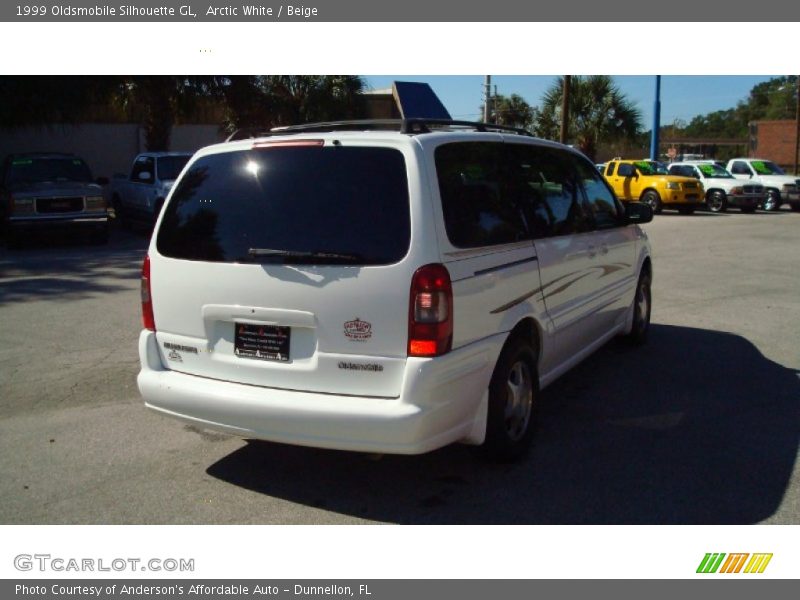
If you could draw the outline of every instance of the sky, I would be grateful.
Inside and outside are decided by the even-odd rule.
[[[769,80],[773,76],[705,76],[701,75],[681,76],[661,76],[661,125],[670,125],[679,119],[688,123],[695,116],[718,110],[731,108],[748,96],[750,90],[755,84]],[[484,75],[464,76],[366,76],[368,86],[374,89],[390,87],[393,80],[426,82],[430,84],[454,119],[477,120],[481,117],[479,110],[482,104]],[[655,76],[626,76],[613,76],[621,91],[641,110],[643,129],[651,129],[655,94]],[[508,96],[515,93],[521,96],[531,105],[538,106],[544,93],[554,80],[555,76],[492,76],[492,84],[497,86],[497,93]]]

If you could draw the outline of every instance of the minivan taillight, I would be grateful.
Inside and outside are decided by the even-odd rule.
[[[146,255],[142,266],[141,285],[142,319],[144,328],[151,331],[156,331],[154,316],[151,293],[150,272],[150,262],[149,255]]]
[[[423,357],[439,356],[448,352],[452,346],[453,322],[453,297],[451,279],[445,266],[440,264],[429,264],[418,269],[412,278],[410,295],[409,320],[408,356]]]

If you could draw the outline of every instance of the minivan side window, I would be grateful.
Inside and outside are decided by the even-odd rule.
[[[564,151],[558,149],[524,144],[508,144],[509,189],[514,200],[523,210],[533,238],[562,235],[590,230],[591,225],[578,194],[578,186],[573,163],[575,159]]]
[[[518,207],[503,194],[500,175],[504,144],[500,142],[466,142],[442,144],[435,151],[435,160],[446,232],[452,245],[461,248],[472,248],[510,243],[529,238],[522,215]]]
[[[595,226],[600,229],[618,226],[622,224],[623,209],[607,185],[589,163],[579,159],[575,159],[576,168],[585,194],[587,204],[593,217]]]

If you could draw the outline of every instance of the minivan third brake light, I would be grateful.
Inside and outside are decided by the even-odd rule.
[[[282,148],[289,147],[320,147],[324,145],[324,140],[318,139],[306,139],[304,140],[272,140],[255,142],[252,147],[254,149]]]

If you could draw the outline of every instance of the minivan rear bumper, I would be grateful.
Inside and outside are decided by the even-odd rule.
[[[492,370],[505,337],[503,333],[433,359],[408,358],[400,396],[393,399],[303,392],[240,384],[166,370],[161,362],[153,332],[143,331],[140,336],[139,349],[142,368],[138,376],[138,386],[148,408],[190,422],[198,426],[245,437],[306,446],[357,451],[404,454],[424,453],[457,441],[482,443],[485,430],[487,389]]]

